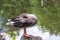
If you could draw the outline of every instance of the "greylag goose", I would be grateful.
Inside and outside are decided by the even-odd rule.
[[[33,14],[22,13],[22,14],[14,18],[8,19],[8,23],[7,21],[6,25],[11,25],[15,27],[21,27],[19,28],[23,27],[24,29],[24,34],[23,35],[27,37],[29,37],[29,34],[27,34],[26,29],[26,27],[31,27],[37,23],[37,19],[35,15]]]

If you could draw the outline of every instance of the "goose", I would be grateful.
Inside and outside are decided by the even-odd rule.
[[[37,22],[37,18],[34,14],[22,13],[22,14],[14,18],[8,19],[8,23],[7,21],[6,25],[13,25],[11,26],[22,28],[22,26],[24,30],[24,34],[23,35],[27,37],[31,37],[30,36],[27,32],[26,29],[27,27],[31,27],[35,25]]]

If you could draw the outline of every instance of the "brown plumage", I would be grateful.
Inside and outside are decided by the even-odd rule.
[[[29,37],[29,36],[26,32],[26,27],[32,26],[36,24],[37,23],[37,19],[35,15],[33,14],[22,13],[21,15],[20,15],[15,18],[10,19],[9,21],[11,24],[11,20],[12,22],[14,27],[24,27],[24,36]]]

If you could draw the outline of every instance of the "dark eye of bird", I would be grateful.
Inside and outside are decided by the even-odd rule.
[[[28,18],[25,16],[23,16],[23,18]]]

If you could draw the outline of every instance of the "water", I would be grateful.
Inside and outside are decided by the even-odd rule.
[[[27,29],[27,33],[34,36],[38,36],[42,37],[43,40],[60,40],[60,36],[53,35],[49,35],[51,34],[47,31],[46,32],[42,32],[42,28],[40,26],[40,30],[39,27],[36,25],[32,27],[28,27]],[[19,34],[21,35],[16,35],[16,40],[20,40],[23,34],[23,29],[22,27],[19,31]],[[5,40],[12,40],[12,38],[10,37],[11,36],[5,33],[2,33],[3,36],[4,34]]]
[[[34,27],[29,28],[31,27],[27,28],[27,33],[31,35],[38,36],[42,37],[43,40],[60,40],[60,36],[53,35],[49,35],[51,34],[47,31],[46,32],[42,32],[42,28],[40,28],[40,31],[38,27],[39,26],[32,26]],[[23,29],[20,29],[19,33],[21,34],[18,36],[16,36],[16,40],[19,40],[23,34]]]

